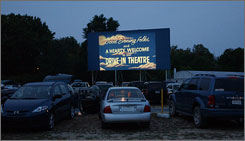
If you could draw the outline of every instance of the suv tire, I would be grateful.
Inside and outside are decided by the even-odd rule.
[[[173,100],[170,100],[169,105],[169,112],[172,117],[176,116],[177,115],[176,110],[176,106]]]
[[[201,113],[200,107],[198,106],[196,106],[193,111],[193,117],[194,123],[197,128],[202,128],[206,127],[206,122],[207,122],[206,118],[203,117]]]

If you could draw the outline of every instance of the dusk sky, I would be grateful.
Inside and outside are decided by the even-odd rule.
[[[95,2],[73,1],[51,1],[53,2],[27,1],[16,2],[10,1],[1,1],[1,14],[8,14],[12,13],[24,15],[35,16],[41,18],[42,22],[46,22],[52,32],[55,32],[55,38],[59,38],[63,37],[72,36],[80,43],[84,41],[82,37],[82,29],[85,28],[94,15],[104,14],[107,18],[112,17],[120,23],[119,31],[126,30],[148,29],[161,28],[170,28],[170,45],[176,45],[180,48],[186,49],[187,47],[192,48],[194,44],[202,44],[210,50],[210,52],[217,56],[221,55],[225,49],[230,48],[244,47],[244,1],[233,1],[235,2],[227,1],[217,1],[205,2],[199,1],[195,2],[191,1],[177,2],[176,1],[172,2],[167,1],[157,2],[146,1],[142,2],[133,2],[127,1],[123,2],[115,1]]]

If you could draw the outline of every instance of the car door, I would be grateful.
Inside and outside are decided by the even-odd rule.
[[[62,97],[60,98],[56,98],[54,99],[55,113],[56,119],[61,119],[63,116],[63,111],[64,113],[63,106],[63,102]],[[59,85],[55,85],[54,88],[54,96],[53,94],[54,98],[56,95],[62,95],[61,92],[60,86]]]
[[[192,78],[190,81],[187,91],[185,93],[186,97],[185,95],[184,108],[184,110],[189,113],[192,113],[192,106],[196,95],[198,95],[198,84],[200,79],[198,78]]]
[[[185,110],[184,107],[184,102],[186,99],[186,93],[188,86],[189,88],[189,83],[190,79],[186,79],[181,86],[179,90],[179,92],[178,90],[175,94],[176,102],[176,109],[179,110],[183,111]]]
[[[62,95],[63,103],[63,109],[65,114],[68,114],[70,110],[71,102],[72,104],[72,99],[71,95],[68,90],[67,86],[63,85],[65,84],[60,84],[61,91]]]

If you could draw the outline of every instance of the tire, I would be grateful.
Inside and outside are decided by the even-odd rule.
[[[52,130],[54,128],[55,124],[55,118],[53,113],[51,113],[49,117],[48,123],[47,130]]]
[[[72,106],[71,105],[69,112],[69,119],[74,119],[75,115],[75,108]]]
[[[177,116],[176,110],[176,106],[173,100],[170,100],[169,105],[169,112],[172,117]]]
[[[201,113],[200,107],[196,106],[194,109],[193,113],[193,117],[194,123],[197,128],[202,128],[206,127],[207,123],[207,122],[206,118],[203,117]]]
[[[104,121],[101,121],[101,125],[102,129],[108,129],[108,123],[102,122]]]

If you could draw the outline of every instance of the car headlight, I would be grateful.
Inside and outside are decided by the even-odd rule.
[[[48,106],[40,106],[38,107],[31,112],[39,112],[43,111],[48,110]]]

